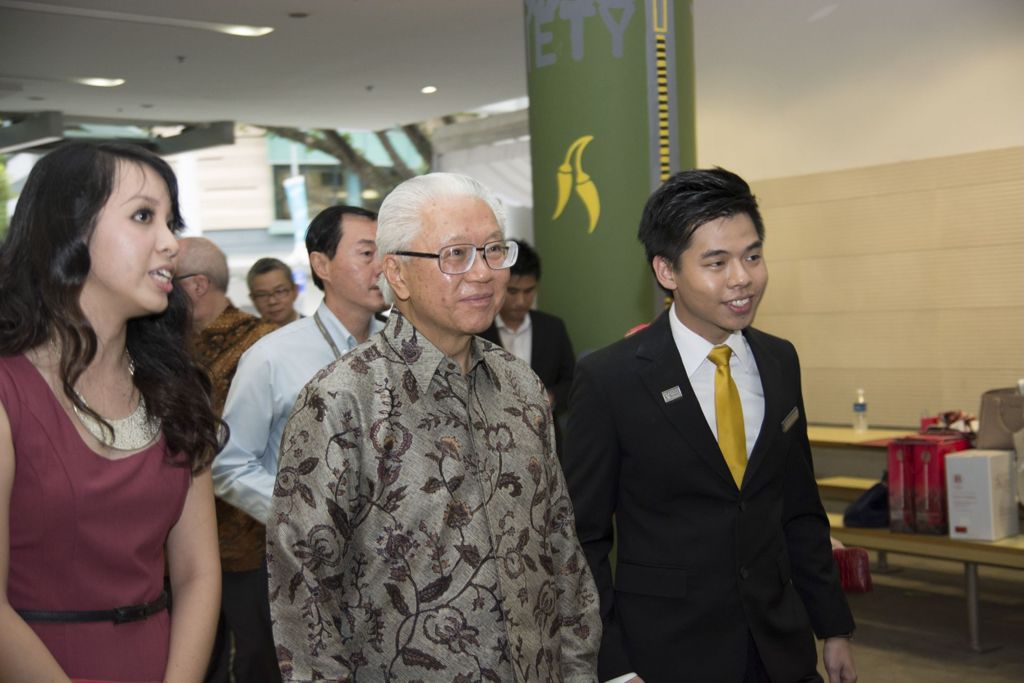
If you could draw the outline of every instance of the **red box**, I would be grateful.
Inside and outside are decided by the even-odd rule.
[[[894,531],[934,534],[947,534],[948,522],[945,474],[945,457],[947,453],[963,450],[970,447],[968,438],[954,434],[923,434],[891,440],[888,445],[888,475],[890,518],[890,529]]]
[[[912,451],[914,445],[906,438],[890,440],[888,444],[888,477],[890,528],[893,531],[909,533],[914,531],[914,494],[913,487],[914,477]]]
[[[921,533],[944,535],[948,533],[948,522],[945,469],[945,457],[948,453],[964,450],[970,447],[968,439],[962,436],[940,435],[921,435],[914,438],[912,453],[914,476],[914,524],[916,532]]]

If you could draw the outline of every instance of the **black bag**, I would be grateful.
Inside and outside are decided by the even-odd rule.
[[[887,483],[887,473],[883,473],[882,480],[875,484],[849,505],[844,513],[843,521],[845,527],[878,528],[884,528],[889,526],[889,493]]]

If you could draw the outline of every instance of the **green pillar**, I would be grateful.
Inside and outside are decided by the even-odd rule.
[[[695,165],[693,48],[691,2],[662,0],[524,0],[525,11],[535,239],[545,265],[540,295],[541,307],[565,319],[578,352],[598,348],[621,338],[628,328],[651,319],[657,309],[653,278],[635,234],[646,197],[671,173]]]

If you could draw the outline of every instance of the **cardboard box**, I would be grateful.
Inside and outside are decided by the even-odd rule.
[[[894,439],[889,442],[887,455],[890,527],[892,531],[909,533],[914,531],[913,479],[912,444],[908,443],[908,439]]]
[[[1016,463],[1013,451],[977,450],[972,449],[948,455],[946,461],[949,521],[949,537],[955,539],[996,540],[1019,533],[1019,522],[1016,503]]]

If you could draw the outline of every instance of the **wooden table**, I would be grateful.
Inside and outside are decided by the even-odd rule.
[[[886,468],[887,451],[886,446],[890,439],[911,434],[911,430],[887,429],[870,429],[864,432],[856,432],[851,427],[811,425],[807,430],[814,460],[817,477],[844,476],[869,477],[877,480]]]
[[[965,580],[969,645],[973,651],[982,652],[986,650],[981,644],[978,611],[978,565],[989,565],[1024,570],[1024,534],[996,541],[986,541],[951,539],[947,536],[899,533],[893,532],[886,528],[855,528],[843,526],[842,514],[828,513],[832,535],[847,545],[885,552],[892,552],[936,559],[963,562],[965,570]]]
[[[917,435],[915,431],[906,429],[871,429],[861,432],[856,431],[850,427],[820,426],[808,425],[808,435],[811,446],[878,449],[886,447],[888,441],[894,438]]]

